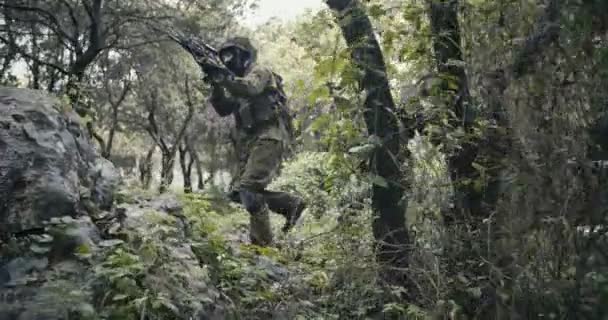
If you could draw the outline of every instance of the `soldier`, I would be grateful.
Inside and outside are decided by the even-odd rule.
[[[247,38],[235,38],[228,41],[218,51],[225,66],[235,74],[234,78],[209,79],[213,88],[211,103],[220,116],[234,115],[236,124],[234,140],[238,159],[238,173],[233,186],[239,202],[246,208],[250,215],[250,239],[253,244],[264,246],[271,245],[273,238],[269,218],[269,209],[284,216],[286,220],[282,230],[287,233],[298,220],[306,206],[302,198],[282,192],[273,192],[265,189],[273,177],[277,174],[290,140],[291,130],[291,119],[286,110],[286,98],[282,89],[281,78],[270,70],[256,66],[257,52]]]

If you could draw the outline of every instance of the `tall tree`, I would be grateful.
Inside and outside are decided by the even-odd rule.
[[[458,18],[458,0],[431,0],[429,9],[430,21],[433,38],[433,48],[437,71],[441,80],[440,88],[447,92],[451,99],[447,103],[453,113],[450,123],[453,130],[462,129],[465,134],[471,135],[474,123],[474,119],[469,109],[469,93],[467,77],[462,63],[463,59],[460,30]],[[450,174],[455,191],[454,208],[454,215],[447,217],[448,220],[457,219],[461,221],[463,217],[472,216],[479,216],[483,213],[482,204],[483,194],[481,188],[476,188],[472,180],[476,178],[477,170],[472,166],[478,152],[477,140],[464,141],[460,149],[454,152],[449,156],[448,163]]]
[[[403,145],[407,145],[407,141],[400,141],[399,121],[394,113],[395,105],[389,86],[383,54],[375,35],[371,22],[365,10],[357,0],[326,0],[327,4],[333,11],[347,44],[352,52],[352,59],[357,68],[361,71],[360,88],[365,94],[365,120],[369,135],[379,139],[383,142],[373,153],[369,170],[383,179],[387,184],[373,184],[372,206],[374,211],[373,232],[379,244],[377,260],[387,268],[386,279],[392,283],[401,285],[405,284],[404,268],[408,266],[408,250],[409,238],[405,222],[405,212],[407,205],[401,180],[400,157]]]
[[[111,157],[116,137],[120,128],[121,123],[126,121],[122,114],[124,112],[131,93],[133,80],[131,75],[133,62],[127,55],[121,55],[115,54],[113,59],[109,53],[105,53],[96,65],[95,72],[96,76],[95,81],[91,81],[92,88],[94,98],[95,124],[88,122],[87,127],[89,133],[98,143],[103,157],[107,159]]]

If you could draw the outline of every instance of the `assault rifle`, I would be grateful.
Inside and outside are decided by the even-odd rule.
[[[155,26],[150,26],[155,29],[155,30],[164,34],[183,48],[188,51],[195,61],[206,75],[204,79],[206,81],[218,81],[227,77],[231,78],[235,76],[224,64],[221,59],[218,51],[214,48],[200,39],[194,36],[187,36],[180,32],[168,26],[163,26],[164,30],[162,30]]]

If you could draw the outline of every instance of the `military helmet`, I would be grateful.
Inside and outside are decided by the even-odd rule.
[[[249,72],[251,68],[257,59],[257,51],[250,40],[244,37],[233,37],[235,38],[228,39],[221,47],[219,51],[220,57],[224,63],[228,63],[232,58],[230,54],[231,49],[235,48],[239,49],[249,55],[243,60],[246,60],[245,70],[245,73]]]

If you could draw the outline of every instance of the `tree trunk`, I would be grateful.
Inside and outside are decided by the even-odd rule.
[[[371,172],[386,181],[386,185],[375,184],[373,188],[372,205],[375,218],[373,224],[373,233],[379,244],[377,255],[377,259],[386,269],[383,274],[388,282],[395,285],[406,285],[406,277],[402,271],[408,264],[408,250],[409,238],[405,222],[405,213],[407,205],[401,181],[400,163],[398,162],[401,143],[399,133],[399,124],[393,112],[395,105],[391,94],[386,72],[386,68],[381,49],[375,37],[371,22],[365,11],[356,0],[325,0],[329,7],[333,10],[349,48],[351,48],[353,62],[363,73],[363,77],[360,81],[361,90],[367,93],[365,101],[365,118],[368,134],[379,137],[384,143],[382,147],[378,148],[372,156],[372,164],[370,168]]]
[[[108,136],[105,147],[103,150],[102,155],[104,158],[108,159],[111,157],[116,130],[118,126],[118,106],[112,106],[113,111],[112,112],[112,123],[109,131]]]
[[[41,67],[40,62],[36,59],[32,59],[30,71],[32,75],[32,80],[29,85],[30,88],[36,90],[40,89]],[[34,22],[32,22],[30,27],[31,27],[32,36],[31,37],[32,55],[38,58],[40,54],[40,47],[38,41],[38,35],[39,33]]]
[[[474,123],[474,119],[471,111],[467,110],[469,97],[467,77],[465,71],[462,67],[447,63],[452,60],[462,61],[461,38],[458,17],[458,0],[432,0],[429,11],[433,40],[433,46],[437,69],[443,79],[442,89],[452,100],[446,101],[446,105],[451,106],[455,116],[449,122],[453,131],[462,128],[466,134],[471,135]],[[460,149],[449,155],[448,160],[448,169],[454,188],[454,209],[444,214],[447,224],[462,222],[468,218],[475,217],[479,218],[488,213],[482,207],[483,194],[480,188],[475,188],[473,181],[479,178],[478,171],[473,167],[473,163],[478,153],[477,141],[464,141]]]
[[[159,188],[159,192],[162,193],[166,192],[169,186],[172,184],[174,176],[173,174],[175,159],[175,153],[171,153],[163,152],[161,162],[161,179]]]
[[[193,162],[191,154],[188,160],[188,156],[189,152],[185,142],[179,148],[179,157],[180,167],[182,172],[183,180],[184,193],[192,193],[193,190],[192,185],[191,174]]]
[[[186,134],[187,129],[194,114],[194,104],[192,100],[189,84],[189,79],[185,78],[185,84],[188,112],[184,121],[178,131],[175,140],[170,144],[165,141],[157,123],[155,113],[159,107],[156,94],[151,92],[152,99],[147,107],[149,112],[148,117],[148,122],[149,126],[146,129],[150,136],[161,150],[162,157],[161,166],[161,181],[159,189],[160,193],[164,193],[173,181],[173,172],[175,160],[180,145]]]
[[[187,171],[188,183],[189,191],[192,192],[193,190],[191,179],[192,174],[192,170],[194,162],[194,161],[191,156],[187,164]]]
[[[82,80],[84,79],[85,73],[84,75],[85,70],[81,70],[76,74],[70,74],[65,88],[67,93],[67,96],[74,109],[76,113],[82,117],[86,117],[90,112],[87,106],[83,103],[81,85],[82,87]]]
[[[203,176],[204,172],[203,171],[202,164],[198,155],[195,155],[194,157],[195,167],[196,165],[197,176],[198,186],[198,190],[204,190],[205,184],[203,180]],[[191,153],[191,155],[194,155],[196,153]]]
[[[57,82],[62,78],[62,74],[57,70],[48,66],[46,66],[46,73],[49,74],[47,86],[47,91],[52,93],[57,91]],[[65,55],[65,51],[60,48],[55,52],[55,60],[57,61],[61,61],[63,60]]]
[[[142,186],[146,190],[150,188],[152,177],[152,165],[153,167],[152,158],[156,148],[156,146],[152,146],[146,154],[145,158],[141,159],[139,164],[140,182]]]
[[[193,165],[195,167],[197,174],[197,181],[198,187],[197,185],[198,190],[203,190],[205,184],[203,180],[204,171],[202,167],[202,163],[200,159],[196,150],[192,144],[191,140],[188,138],[186,142],[187,153],[188,152],[190,156],[190,173]]]
[[[7,52],[3,59],[2,67],[0,70],[0,83],[4,85],[10,74],[10,70],[13,63],[17,56],[17,51],[16,46],[17,46],[12,28],[13,21],[10,10],[5,6],[3,11],[4,27],[5,31],[7,34],[7,43],[3,43],[7,48]]]

